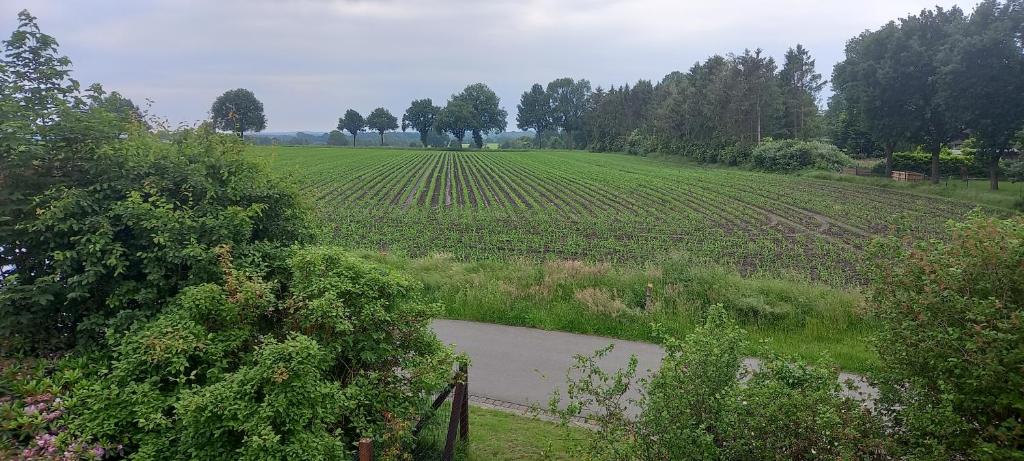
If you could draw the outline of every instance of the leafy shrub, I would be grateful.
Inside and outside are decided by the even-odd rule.
[[[969,176],[988,176],[987,166],[980,162],[976,162],[973,156],[954,153],[947,148],[943,148],[940,152],[940,175],[960,177],[965,170]],[[927,175],[931,175],[931,154],[918,148],[910,152],[898,152],[893,154],[892,167],[893,171],[909,171]],[[872,172],[879,175],[884,174],[885,166],[884,162],[880,162],[873,167]]]
[[[552,398],[551,407],[562,415],[563,422],[586,413],[597,426],[594,435],[576,447],[586,459],[605,460],[824,459],[884,459],[889,451],[879,420],[850,398],[841,396],[837,370],[826,367],[811,368],[801,363],[778,357],[770,358],[759,371],[749,372],[742,367],[743,333],[730,319],[722,308],[716,307],[710,311],[706,323],[682,340],[666,339],[666,355],[659,370],[648,380],[636,378],[636,358],[625,369],[610,373],[601,369],[600,362],[610,349],[606,348],[589,357],[579,356],[569,375],[566,409],[558,410],[562,400],[558,393]],[[637,384],[643,388],[640,398],[628,397],[631,387]],[[632,404],[640,407],[640,414],[634,418],[629,409]],[[736,378],[743,376],[749,378],[744,384]]]
[[[244,144],[233,136],[219,135],[207,127],[173,133],[165,141],[147,131],[132,103],[123,99],[114,104],[98,85],[91,86],[89,95],[81,95],[77,82],[69,78],[70,61],[57,55],[55,39],[38,31],[32,16],[22,11],[20,28],[4,44],[4,59],[0,66],[0,117],[4,122],[0,154],[4,167],[0,175],[0,306],[0,349],[29,349],[64,348],[100,337],[102,329],[156,313],[166,300],[186,285],[218,280],[215,247],[229,243],[241,261],[259,261],[267,268],[277,265],[269,256],[306,235],[304,211],[293,191],[243,154]]]
[[[751,150],[749,146],[741,145],[733,145],[722,149],[718,161],[727,165],[734,166],[747,164],[750,160]]]
[[[1006,178],[1013,182],[1019,182],[1024,181],[1024,158],[1020,157],[1012,160],[1005,159],[1000,162],[1000,167]]]
[[[658,147],[657,142],[657,138],[653,136],[636,129],[631,132],[630,133],[625,142],[625,151],[630,154],[634,155],[645,156],[649,153],[657,151]]]
[[[82,376],[71,383],[68,409],[71,415],[69,434],[105,446],[119,444],[136,459],[189,459],[198,455],[214,459],[343,459],[361,435],[395,441],[396,447],[377,447],[398,457],[407,450],[421,400],[446,383],[453,365],[453,354],[436,340],[428,325],[438,306],[422,303],[416,295],[419,286],[398,275],[329,247],[299,250],[291,260],[290,288],[279,297],[280,285],[244,274],[223,260],[224,283],[186,287],[164,311],[151,320],[137,323],[127,333],[110,332],[111,355],[95,358],[91,366],[67,371]]]
[[[1000,220],[975,216],[960,224],[951,224],[949,242],[925,241],[905,250],[898,241],[887,240],[876,243],[873,250],[877,262],[872,269],[871,305],[882,326],[876,343],[884,366],[881,377],[884,402],[907,457],[917,459],[1021,459],[1024,440],[1021,423],[1024,418],[1024,331],[1021,327],[1024,305],[1024,218]]]
[[[173,143],[164,143],[147,133],[136,131],[124,139],[107,144],[82,166],[81,178],[73,183],[55,186],[33,199],[35,214],[16,223],[13,240],[1,244],[24,249],[15,260],[14,270],[5,276],[0,301],[0,331],[21,346],[39,346],[52,341],[59,348],[93,338],[117,316],[126,319],[157,313],[163,302],[185,286],[218,280],[215,249],[224,243],[232,246],[242,259],[273,265],[272,257],[281,249],[306,235],[303,209],[294,193],[260,165],[244,157],[242,143],[236,138],[201,129],[180,132]]]
[[[851,165],[852,160],[833,145],[819,141],[783,140],[773,140],[769,139],[754,147],[750,157],[753,167],[761,170],[777,172],[791,172],[809,168],[821,170],[838,171],[844,166]]]

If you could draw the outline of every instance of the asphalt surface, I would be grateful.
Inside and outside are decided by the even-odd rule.
[[[574,356],[579,354],[588,355],[613,343],[615,348],[600,362],[602,369],[609,372],[626,366],[630,356],[635,355],[638,360],[638,375],[647,376],[659,367],[664,354],[663,348],[654,344],[561,332],[464,321],[438,319],[431,326],[441,341],[455,346],[456,351],[466,353],[471,359],[469,386],[471,395],[480,398],[546,409],[556,387],[564,391],[568,369],[574,364]],[[852,380],[857,389],[844,393],[870,405],[877,393],[861,376],[842,372],[840,381]],[[756,358],[745,358],[745,367],[756,369],[760,363]],[[630,395],[634,397],[638,395],[634,390]]]

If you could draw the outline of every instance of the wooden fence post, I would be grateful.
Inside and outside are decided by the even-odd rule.
[[[373,448],[372,439],[368,438],[363,438],[359,440],[358,449],[358,457],[359,461],[373,461]]]
[[[444,450],[442,454],[442,461],[450,461],[453,459],[456,437],[457,439],[460,419],[460,414],[459,407],[463,398],[464,388],[464,383],[458,381],[455,386],[450,415],[448,428]]]
[[[462,399],[459,403],[460,410],[460,438],[464,441],[468,440],[469,434],[469,399],[468,376],[468,365],[465,363],[461,363],[459,367],[461,377],[463,381],[463,388]]]
[[[455,382],[448,428],[444,450],[442,454],[442,461],[449,461],[453,460],[456,439],[460,438],[464,440],[468,440],[469,420],[468,397],[468,367],[466,363],[461,363],[455,378]]]

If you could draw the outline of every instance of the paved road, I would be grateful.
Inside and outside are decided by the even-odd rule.
[[[607,371],[625,367],[630,356],[635,354],[639,360],[638,374],[645,375],[659,367],[664,354],[662,348],[654,344],[561,332],[455,320],[435,320],[432,326],[439,338],[447,344],[454,344],[457,351],[466,353],[471,358],[470,379],[470,393],[476,398],[529,406],[537,405],[545,409],[555,388],[564,389],[567,371],[573,363],[573,356],[577,354],[588,355],[610,343],[615,345],[613,350],[600,364]],[[843,373],[840,380],[852,379],[859,389],[847,395],[870,402],[877,393],[861,376]],[[748,358],[744,360],[746,367],[755,368],[760,365],[756,358]]]

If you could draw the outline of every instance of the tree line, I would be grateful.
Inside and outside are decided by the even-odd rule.
[[[500,132],[505,130],[506,126],[507,111],[500,107],[500,98],[483,82],[469,85],[459,93],[452,95],[444,107],[435,106],[431,98],[413,100],[402,116],[401,127],[403,131],[411,128],[420,133],[420,141],[426,147],[431,133],[451,135],[461,146],[467,133],[471,134],[474,145],[478,148],[483,147],[483,135],[490,132]],[[399,129],[398,119],[387,109],[380,107],[375,109],[365,118],[356,110],[348,109],[338,121],[337,130],[350,132],[355,146],[357,135],[367,129],[379,133],[381,146],[384,144],[384,133]]]

